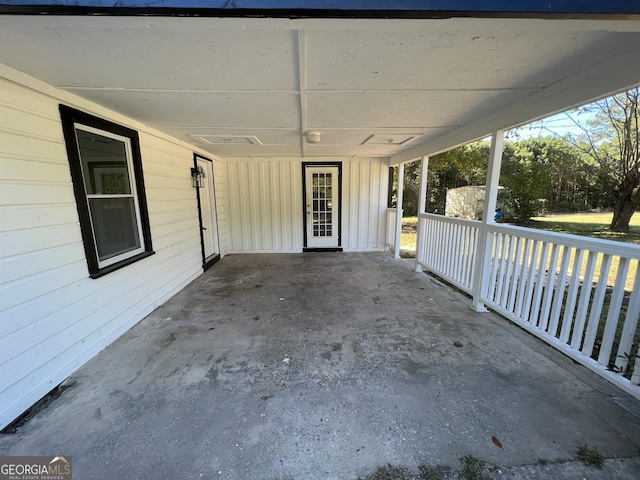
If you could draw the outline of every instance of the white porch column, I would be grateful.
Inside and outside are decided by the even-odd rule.
[[[404,164],[400,164],[398,167],[398,175],[397,198],[396,226],[395,239],[394,243],[395,247],[394,254],[395,258],[400,258],[400,253],[402,225],[403,209],[402,211],[403,195],[404,171]]]
[[[416,239],[415,272],[422,272],[422,268],[419,262],[421,257],[420,252],[424,252],[424,242],[427,240],[420,234],[420,214],[425,213],[426,205],[426,193],[427,183],[428,165],[429,157],[423,156],[421,162],[420,179],[419,194],[417,230],[416,233],[417,237]]]
[[[503,151],[504,131],[498,131],[492,134],[491,148],[487,172],[487,177],[482,219],[478,234],[478,239],[475,262],[475,273],[473,281],[472,293],[473,297],[471,308],[478,312],[485,312],[487,311],[481,299],[481,293],[486,291],[489,266],[491,260],[492,242],[489,238],[489,233],[486,225],[494,224],[494,215],[496,206],[501,164]]]

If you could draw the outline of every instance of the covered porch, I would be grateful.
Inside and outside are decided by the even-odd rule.
[[[503,147],[504,131],[496,131],[491,138],[491,149],[487,170],[487,180],[481,221],[470,220],[426,213],[425,206],[428,157],[421,158],[421,165],[415,262],[416,272],[429,271],[471,296],[470,307],[479,312],[493,310],[615,384],[640,400],[640,357],[638,353],[640,338],[640,248],[635,245],[495,223],[494,219]],[[403,213],[401,207],[387,209],[387,245],[399,259]],[[398,166],[397,206],[402,205],[404,163]]]
[[[640,396],[637,378],[625,376],[638,345],[633,340],[640,312],[639,249],[537,233],[489,222],[465,223],[420,212],[418,260],[411,265],[382,252],[387,246],[397,251],[401,212],[387,210],[388,168],[420,159],[426,172],[429,156],[493,134],[486,211],[493,209],[502,131],[636,85],[640,76],[638,7],[581,10],[504,12],[471,11],[394,13],[307,12],[302,18],[288,11],[244,12],[195,12],[60,5],[54,0],[40,5],[0,6],[0,215],[0,425],[4,427],[71,375],[81,380],[47,416],[85,433],[66,440],[88,478],[105,476],[86,463],[110,444],[114,461],[96,463],[116,476],[122,458],[177,458],[168,452],[179,448],[205,476],[221,471],[231,478],[254,478],[253,458],[286,466],[259,476],[305,478],[334,457],[357,474],[386,461],[453,464],[467,445],[479,456],[514,453],[505,463],[531,463],[530,428],[550,411],[556,412],[548,433],[566,420],[568,432],[592,429],[584,440],[611,456],[628,450],[612,441],[620,432],[574,412],[586,412],[571,372],[545,382],[556,363],[583,370],[485,311],[492,308],[619,386],[615,397]],[[45,451],[46,425],[34,422],[6,447],[8,452]],[[507,444],[514,419],[523,419],[515,451],[471,441],[502,425]],[[549,447],[544,433],[537,457],[568,459],[576,437]],[[101,200],[105,213],[115,194],[123,217],[90,214],[90,203]],[[429,270],[472,296],[472,300],[432,283],[419,269]],[[356,451],[326,419],[335,417],[351,439],[368,432]],[[618,261],[619,277],[611,284],[595,275]],[[108,148],[92,144],[121,145],[125,154],[115,162]],[[345,256],[303,255],[301,251],[344,250]],[[87,371],[78,369],[121,336]],[[247,411],[275,419],[267,426],[256,423]],[[505,342],[505,336],[522,336],[531,347]],[[571,269],[571,257],[584,263],[584,273]],[[223,441],[234,449],[215,460]],[[439,454],[433,445],[453,445],[457,448]],[[78,135],[86,140],[86,152],[78,151]],[[100,253],[98,237],[113,248]],[[370,401],[385,394],[385,408]],[[324,447],[323,454],[311,447],[311,438]],[[625,439],[633,421],[625,416]],[[443,415],[431,424],[434,410]]]
[[[373,253],[336,253],[228,255],[72,375],[72,387],[12,435],[0,436],[0,455],[70,454],[76,478],[355,479],[369,474],[383,464],[403,465],[416,474],[420,465],[460,468],[460,458],[469,454],[500,467],[494,478],[630,478],[639,466],[636,457],[640,443],[640,402],[497,315],[469,310],[468,299],[425,273],[416,272],[412,260],[397,259],[388,252]],[[575,461],[576,445],[587,444],[608,459],[603,470],[590,469]]]

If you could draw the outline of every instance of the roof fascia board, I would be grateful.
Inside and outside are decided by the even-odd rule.
[[[0,14],[110,15],[183,16],[240,17],[315,18],[440,18],[463,17],[510,18],[590,18],[627,19],[640,17],[640,3],[635,0],[620,0],[605,2],[601,0],[495,0],[491,2],[484,0],[376,0],[236,0],[231,2],[227,0],[160,0],[151,5],[146,0],[120,0],[115,3],[111,0],[77,0],[70,6],[67,0],[0,0]]]

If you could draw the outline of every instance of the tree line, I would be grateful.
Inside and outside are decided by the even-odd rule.
[[[531,217],[545,213],[562,213],[611,209],[614,213],[611,229],[617,231],[628,231],[629,220],[640,205],[639,107],[640,89],[636,88],[583,108],[591,111],[588,122],[583,125],[567,114],[580,130],[580,134],[568,134],[562,137],[551,134],[536,138],[505,140],[499,184],[506,187],[498,202],[503,208],[506,221],[525,225]],[[488,141],[478,141],[429,158],[426,198],[426,212],[444,214],[447,189],[471,185],[485,185],[490,146]],[[405,164],[403,207],[405,216],[417,215],[420,162]]]

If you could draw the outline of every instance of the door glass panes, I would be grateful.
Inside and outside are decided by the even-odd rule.
[[[313,197],[313,237],[328,237],[332,236],[332,217],[331,213],[332,207],[332,173],[312,173]]]

